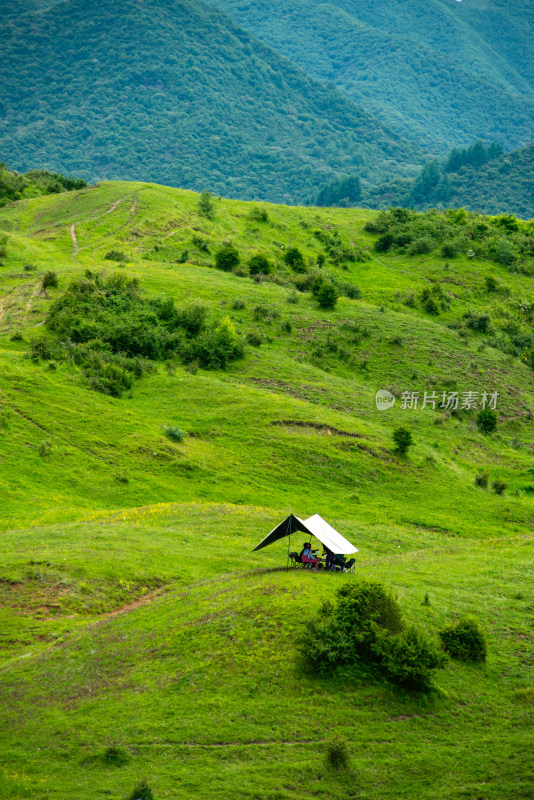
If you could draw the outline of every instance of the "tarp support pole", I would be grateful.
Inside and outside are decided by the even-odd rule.
[[[288,544],[287,563],[286,567],[288,571],[289,570],[290,564],[290,555],[289,557],[290,551],[291,529],[292,514],[290,513],[288,521]]]

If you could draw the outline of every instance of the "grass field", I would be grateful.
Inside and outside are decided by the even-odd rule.
[[[290,208],[260,204],[268,219],[259,222],[248,203],[216,199],[213,220],[199,215],[194,193],[145,184],[107,183],[79,192],[22,201],[0,210],[0,232],[7,234],[6,255],[0,268],[0,621],[0,798],[125,798],[144,776],[157,798],[392,798],[500,800],[534,797],[532,762],[533,656],[534,371],[524,362],[488,345],[483,335],[454,328],[466,312],[487,313],[504,329],[534,295],[531,278],[488,261],[373,252],[374,237],[362,227],[376,212],[338,209]],[[257,333],[263,341],[224,371],[188,370],[178,362],[162,362],[120,399],[94,392],[75,365],[28,359],[29,341],[46,333],[45,318],[51,302],[88,269],[136,276],[147,297],[172,297],[178,306],[200,297],[216,319],[229,314],[239,334]],[[294,641],[308,616],[343,583],[364,578],[380,580],[397,595],[406,618],[435,639],[442,625],[464,614],[474,614],[488,638],[489,658],[481,667],[452,661],[437,673],[437,692],[417,697],[374,681],[355,682],[348,673],[322,682],[303,673]],[[359,548],[355,576],[286,570],[287,542],[252,554],[255,544],[290,511],[303,517],[319,512]],[[335,309],[321,310],[310,293],[295,293],[282,254],[296,244],[311,262],[323,251],[316,230],[338,231],[341,240],[368,253],[368,260],[327,267],[336,279],[360,288],[360,299],[340,298]],[[449,414],[438,408],[376,410],[375,391],[498,392],[498,429],[488,437],[477,431],[474,411]],[[214,251],[227,239],[236,244],[243,262],[260,250],[276,265],[277,283],[214,270]],[[438,282],[450,292],[448,309],[433,317],[402,299]],[[336,734],[348,741],[351,769],[335,773],[324,763],[329,742]],[[392,433],[399,424],[410,428],[415,443],[405,458],[394,451]],[[170,441],[163,431],[170,424],[185,432],[183,442]],[[42,290],[42,275],[57,272],[59,287]],[[501,289],[489,295],[483,284],[491,274]],[[490,489],[494,479],[508,484],[502,496]],[[487,490],[474,485],[480,472],[488,473]],[[121,262],[104,258],[113,249],[125,254]]]

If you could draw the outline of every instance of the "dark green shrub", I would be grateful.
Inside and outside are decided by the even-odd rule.
[[[453,658],[465,661],[478,662],[482,662],[486,660],[487,652],[487,647],[484,635],[480,630],[476,621],[472,618],[466,617],[455,623],[451,623],[443,628],[439,633],[443,649]]]
[[[305,272],[305,262],[304,257],[301,251],[296,247],[291,247],[284,252],[284,261],[287,265],[289,267],[296,272]]]
[[[429,314],[437,317],[440,313],[440,308],[433,296],[429,296],[424,303],[424,310]]]
[[[185,263],[188,261],[189,257],[189,252],[188,250],[184,250],[178,259],[178,263]]]
[[[134,789],[130,795],[128,796],[127,800],[154,800],[154,796],[151,789],[148,784],[144,778]]]
[[[517,254],[511,242],[504,238],[498,241],[494,248],[493,255],[496,262],[504,266],[511,266],[517,261]]]
[[[309,671],[322,677],[330,676],[340,666],[351,663],[355,660],[355,654],[348,627],[336,617],[332,604],[325,602],[314,617],[307,621],[305,626],[297,637],[297,646],[306,666]]]
[[[349,750],[346,741],[340,737],[336,737],[327,742],[326,747],[326,766],[336,771],[339,771],[348,769],[350,764]]]
[[[401,610],[395,598],[379,583],[362,581],[356,584],[348,584],[341,587],[337,592],[338,604],[336,611],[337,618],[351,634],[359,636],[359,643],[365,649],[370,642],[374,640],[375,636],[373,625],[392,634],[399,633],[403,628]]]
[[[208,307],[200,301],[194,301],[186,306],[178,312],[174,309],[174,305],[172,301],[167,306],[167,311],[163,306],[161,313],[163,314],[162,319],[178,321],[181,327],[191,336],[196,336],[204,329],[209,311]]]
[[[211,193],[205,190],[201,193],[197,207],[199,215],[203,216],[207,218],[212,219],[214,214],[215,207],[213,201]]]
[[[499,286],[497,281],[495,277],[491,276],[487,276],[485,280],[485,287],[487,292],[494,292],[498,291]]]
[[[350,299],[359,299],[361,296],[361,292],[358,287],[352,284],[345,282],[336,284],[340,294]]]
[[[217,368],[242,355],[242,345],[230,321],[217,324],[208,323],[208,309],[202,302],[194,302],[182,309],[176,308],[172,299],[146,299],[141,297],[137,281],[117,272],[106,279],[87,271],[84,278],[73,281],[65,293],[52,304],[45,324],[56,338],[52,339],[41,338],[31,342],[31,358],[62,361],[69,359],[82,369],[92,388],[118,398],[133,385],[133,380],[154,369],[154,361],[181,361],[185,364],[196,362],[209,368]]]
[[[321,309],[333,309],[337,303],[338,297],[338,293],[336,287],[331,283],[327,282],[323,282],[317,294],[317,301]]]
[[[272,320],[280,317],[280,313],[277,308],[263,304],[258,304],[253,310],[253,316],[254,320],[258,321],[264,321],[270,323]]]
[[[226,243],[218,249],[215,255],[215,264],[218,269],[229,272],[238,266],[240,262],[240,256],[238,251],[235,246],[230,243]]]
[[[403,456],[413,444],[413,440],[411,432],[407,429],[403,427],[399,427],[394,430],[393,435],[393,439],[396,446],[397,451]]]
[[[462,249],[462,245],[461,241],[455,240],[451,240],[446,242],[442,245],[441,252],[442,257],[447,258],[453,258],[459,255]]]
[[[486,489],[488,485],[488,474],[486,473],[482,473],[475,476],[475,484],[476,486],[481,488]]]
[[[108,766],[112,766],[119,767],[125,764],[129,760],[123,749],[117,746],[111,745],[104,750],[103,759],[104,763]],[[127,479],[123,482],[128,483]]]
[[[431,688],[432,671],[444,664],[444,655],[419,632],[412,628],[404,631],[400,608],[397,602],[380,584],[364,582],[342,586],[338,591],[336,604],[325,602],[316,615],[304,625],[298,640],[299,651],[308,669],[319,676],[325,677],[331,675],[341,666],[377,671],[392,681],[409,689],[425,691]]]
[[[241,310],[245,309],[246,305],[244,301],[240,299],[235,299],[232,303],[232,309],[235,310]]]
[[[445,666],[445,658],[438,648],[421,633],[411,626],[406,630],[395,636],[380,636],[374,646],[383,671],[391,681],[410,690],[427,691],[432,687],[432,674],[435,669]]]
[[[112,362],[104,362],[96,367],[92,365],[86,367],[85,372],[89,380],[90,387],[95,390],[113,397],[121,397],[125,390],[132,389],[133,383],[133,376],[131,372]]]
[[[260,333],[255,331],[252,331],[247,334],[246,338],[246,342],[252,346],[257,347],[261,346],[263,339]]]
[[[42,287],[44,291],[48,288],[58,288],[58,278],[56,273],[52,271],[47,271],[42,279]]]
[[[272,270],[272,265],[268,258],[262,253],[257,253],[250,258],[248,263],[250,275],[263,274],[269,274]]]
[[[215,327],[204,330],[197,339],[194,351],[196,359],[202,367],[217,369],[225,369],[229,362],[243,356],[244,351],[242,343],[231,320],[227,316]]]
[[[104,259],[119,262],[123,262],[128,261],[127,256],[124,252],[117,250],[112,250],[105,254]]]
[[[482,434],[488,435],[497,429],[497,416],[495,412],[487,408],[479,411],[476,417],[476,423],[479,430]]]
[[[288,294],[287,298],[287,302],[291,304],[298,304],[299,301],[298,294],[294,291]]]
[[[491,318],[487,315],[482,315],[473,317],[469,314],[465,315],[467,320],[466,325],[471,329],[482,333],[487,334],[491,333]]]
[[[254,206],[251,210],[249,214],[249,219],[258,222],[267,222],[269,220],[267,209]]]
[[[493,480],[492,485],[493,491],[498,495],[502,495],[505,491],[507,488],[507,483],[498,479],[494,481]]]
[[[408,253],[411,255],[416,255],[428,253],[434,248],[436,243],[432,238],[428,237],[421,237],[416,239],[412,242],[408,248]]]
[[[164,433],[167,438],[172,441],[178,443],[182,443],[185,437],[185,433],[177,426],[166,425],[164,428]]]
[[[281,327],[283,331],[287,333],[291,333],[292,331],[292,326],[291,321],[287,320],[283,322]]]
[[[30,341],[30,358],[37,359],[49,360],[57,356],[58,345],[50,340],[43,337]]]
[[[301,292],[310,291],[316,282],[317,280],[317,272],[307,272],[309,273],[300,274],[292,278],[292,281],[297,291]]]
[[[47,457],[51,455],[52,449],[52,444],[50,440],[43,440],[40,444],[38,448],[38,453],[40,457]]]
[[[210,253],[208,241],[201,236],[194,234],[192,237],[192,244],[201,252]]]

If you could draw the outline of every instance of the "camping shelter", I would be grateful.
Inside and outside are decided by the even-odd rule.
[[[253,552],[261,549],[281,539],[288,537],[288,554],[289,552],[291,534],[299,531],[314,537],[335,554],[347,555],[358,552],[356,548],[317,513],[303,521],[291,513],[287,518],[280,523],[254,548]]]

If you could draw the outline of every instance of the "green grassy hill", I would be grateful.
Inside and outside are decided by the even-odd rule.
[[[533,368],[531,224],[460,214],[397,219],[365,210],[297,208],[216,199],[211,217],[199,214],[197,194],[150,184],[116,182],[58,195],[23,200],[0,209],[0,462],[2,559],[0,570],[1,720],[0,797],[12,798],[127,797],[144,775],[157,798],[402,798],[513,800],[531,795],[534,778],[529,750],[532,703]],[[88,285],[87,270],[138,278],[140,296],[150,302],[171,298],[181,310],[201,300],[215,326],[227,316],[245,343],[244,355],[221,371],[165,356],[118,398],[94,391],[76,360],[74,342],[59,345],[45,320],[72,280]],[[411,695],[375,681],[354,682],[347,674],[325,682],[305,675],[297,665],[295,641],[305,619],[340,586],[363,577],[383,582],[398,596],[405,616],[436,640],[440,626],[466,613],[476,615],[488,639],[489,657],[482,667],[452,661],[437,675],[438,691],[431,697]],[[318,511],[358,547],[356,575],[285,571],[285,541],[252,555],[252,547],[290,510],[303,517]],[[484,436],[476,427],[475,412],[401,408],[401,392],[498,392],[498,431]],[[349,741],[351,769],[337,774],[324,765],[327,743],[337,734]],[[326,276],[341,295],[334,309],[321,309],[309,289],[311,277]],[[242,258],[234,273],[213,268],[217,251],[230,240]],[[399,424],[411,429],[415,444],[406,458],[393,451],[392,432]],[[271,273],[253,279],[247,261],[259,252],[269,257]],[[30,359],[31,341],[44,339],[56,348],[54,358]],[[398,397],[394,409],[377,411],[374,393],[382,387]],[[290,268],[284,255],[294,246],[304,255],[303,273]],[[461,233],[467,238],[451,257],[441,249]],[[436,238],[423,253],[418,243],[441,226],[443,243]],[[179,427],[185,437],[177,442],[165,435],[166,426]],[[398,245],[376,250],[385,229]],[[494,480],[507,484],[503,495],[491,490]],[[487,489],[474,484],[486,472]]]
[[[375,182],[395,174],[412,174],[424,158],[416,145],[408,143],[336,91],[323,86],[240,28],[226,15],[198,0],[147,0],[141,4],[131,0],[103,9],[101,2],[61,2],[40,12],[18,5],[4,15],[0,42],[0,156],[19,170],[45,166],[55,171],[73,172],[91,181],[111,178],[152,180],[244,199],[261,198],[279,202],[302,202],[338,172],[358,171]],[[24,25],[24,42],[20,37],[20,25]]]
[[[469,145],[478,137],[499,142],[509,149],[525,145],[531,140],[534,114],[534,78],[531,45],[534,22],[531,4],[489,0],[469,0],[460,4],[449,0],[380,0],[331,0],[327,3],[316,0],[214,0],[212,4],[231,13],[241,25],[319,80],[331,83],[398,133],[426,146],[435,153],[443,153],[452,146]]]

